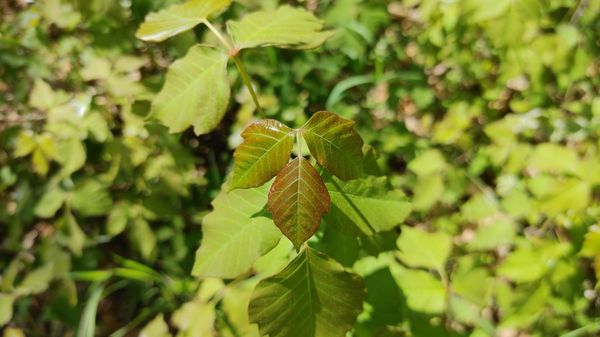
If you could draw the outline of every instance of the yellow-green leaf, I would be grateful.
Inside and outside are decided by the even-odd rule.
[[[211,131],[218,125],[226,111],[230,94],[230,87],[226,74],[227,54],[220,50],[200,45],[195,45],[189,51],[185,57],[173,63],[169,68],[163,88],[153,101],[152,116],[158,119],[169,128],[169,132],[181,132],[193,125],[195,134],[205,134]]]
[[[363,140],[353,127],[356,122],[342,118],[331,112],[325,111],[320,111],[313,115],[302,128],[302,133],[311,153],[322,166],[341,179],[346,180],[358,178],[362,175],[363,167],[363,151],[362,153]]]
[[[213,211],[204,217],[202,224],[203,237],[200,247],[196,253],[196,260],[191,274],[201,277],[233,278],[250,269],[256,260],[276,246],[282,235],[263,211],[267,198],[267,185],[258,188],[240,189],[229,192],[221,192],[213,202]]]
[[[317,47],[333,34],[331,31],[322,31],[323,26],[323,22],[315,17],[312,13],[302,8],[295,8],[288,6],[282,6],[276,9],[255,12],[247,15],[239,21],[229,21],[227,24],[228,30],[233,40],[236,49],[270,46],[274,46],[282,48],[308,49]]]
[[[397,241],[397,245],[400,250],[397,254],[403,262],[412,267],[422,267],[439,270],[443,270],[452,249],[452,239],[448,234],[441,232],[430,233],[419,229],[403,226],[401,234]]]
[[[174,5],[162,10],[148,15],[136,33],[136,37],[146,41],[160,42],[180,33],[192,29],[210,16],[229,6],[232,0],[191,0],[184,3]]]
[[[8,323],[12,319],[13,313],[13,303],[15,298],[15,294],[0,293],[0,327]]]
[[[289,160],[294,142],[293,130],[279,122],[274,120],[265,120],[254,123],[244,130],[242,134],[244,141],[236,150],[234,154],[235,164],[232,176],[231,188],[247,188],[260,186],[275,176],[286,164]]]
[[[269,192],[268,203],[268,209],[273,216],[273,220],[287,238],[288,237],[297,249],[304,242],[314,234],[318,228],[322,217],[328,212],[330,204],[330,197],[324,182],[315,169],[304,157],[297,157],[279,172]]]

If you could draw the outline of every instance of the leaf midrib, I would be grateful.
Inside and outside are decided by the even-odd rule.
[[[293,133],[293,131],[287,133],[282,137],[281,138],[276,140],[276,142],[270,147],[251,164],[240,177],[240,178],[236,179],[236,185],[247,176],[254,167],[269,153],[278,145]],[[270,137],[275,139],[277,138],[274,137]]]

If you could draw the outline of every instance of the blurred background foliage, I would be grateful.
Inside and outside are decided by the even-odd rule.
[[[325,225],[311,244],[363,275],[370,292],[352,336],[388,336],[597,336],[600,330],[600,108],[600,0],[487,0],[321,1],[307,0],[286,2],[315,12],[337,34],[317,51],[299,53],[271,48],[242,54],[269,116],[293,126],[301,125],[312,112],[327,109],[355,120],[362,136],[379,154],[380,169],[411,198],[414,210],[403,227],[370,237],[348,237]],[[170,135],[164,127],[146,119],[152,99],[163,83],[166,67],[197,41],[213,42],[202,26],[159,45],[144,44],[133,35],[146,14],[177,1],[171,0],[5,0],[0,3],[0,325],[4,336],[258,336],[257,327],[248,323],[246,308],[253,287],[259,279],[278,271],[289,260],[290,246],[283,240],[278,248],[259,260],[252,271],[233,281],[195,280],[189,274],[201,236],[200,222],[231,166],[233,149],[241,142],[239,131],[255,117],[250,96],[232,72],[234,102],[220,128],[206,136]],[[238,0],[215,24],[259,8],[274,8],[279,1]]]

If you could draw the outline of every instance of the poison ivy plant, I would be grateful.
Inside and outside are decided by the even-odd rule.
[[[366,287],[359,276],[343,269],[341,265],[310,247],[307,242],[318,231],[322,220],[343,232],[358,235],[370,235],[396,227],[409,214],[410,206],[403,194],[393,189],[385,177],[367,176],[377,165],[365,164],[362,139],[354,127],[354,122],[327,111],[315,112],[300,128],[291,128],[276,120],[266,119],[251,124],[241,133],[242,141],[234,153],[234,167],[230,177],[213,203],[214,210],[203,218],[203,236],[192,274],[201,277],[235,278],[249,270],[258,259],[274,248],[282,234],[290,240],[298,254],[283,270],[260,282],[253,293],[249,309],[250,321],[258,323],[261,334],[276,337],[294,336],[315,337],[344,336],[352,327],[362,308]],[[153,102],[152,115],[168,127],[170,132],[180,132],[192,126],[196,134],[205,134],[216,128],[222,118],[228,104],[230,86],[226,73],[227,59],[232,58],[260,114],[263,110],[239,55],[245,49],[270,46],[298,49],[315,48],[333,34],[322,30],[324,24],[307,10],[287,6],[248,14],[239,21],[228,21],[227,26],[230,37],[223,35],[206,19],[209,15],[226,6],[226,2],[204,1],[189,1],[148,16],[138,31],[138,37],[150,41],[160,41],[203,22],[215,35],[226,50],[204,45],[193,46],[185,57],[169,67],[163,88]],[[304,140],[315,163],[305,157],[302,147]],[[274,177],[267,194],[265,184]],[[296,142],[296,158],[290,159]],[[383,205],[387,209],[380,213],[375,210]],[[158,316],[154,324],[165,324]]]

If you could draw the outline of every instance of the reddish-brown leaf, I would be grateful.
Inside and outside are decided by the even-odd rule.
[[[297,249],[304,242],[314,234],[318,228],[322,217],[328,212],[330,204],[330,196],[322,179],[313,166],[303,157],[298,157],[289,163],[277,176],[270,190],[268,198],[268,209],[273,216],[274,223],[278,226],[285,236],[289,238]]]

